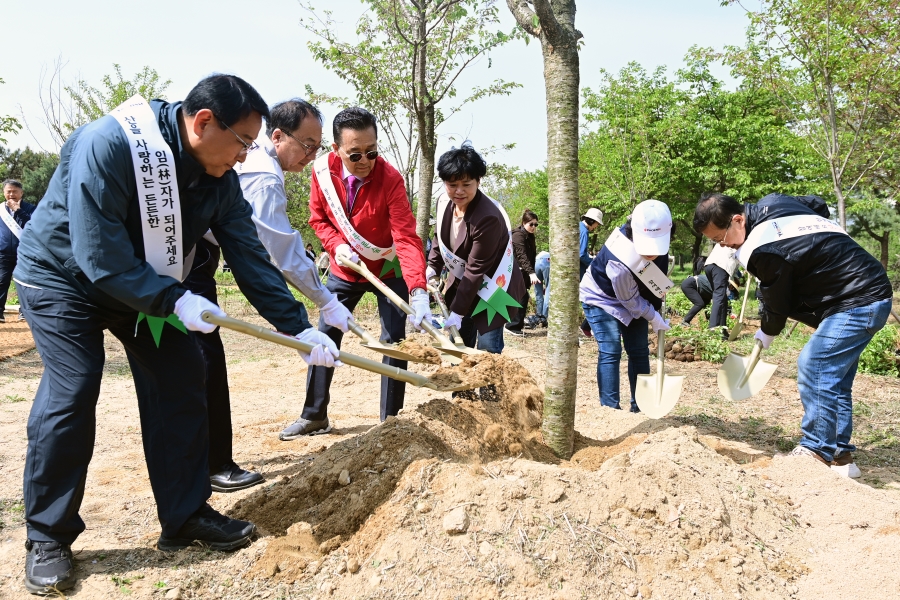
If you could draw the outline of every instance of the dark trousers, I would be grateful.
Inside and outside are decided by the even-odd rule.
[[[713,329],[726,326],[730,309],[727,297],[728,287],[728,273],[723,269],[716,265],[705,265],[705,272],[709,280],[713,290],[712,297],[712,305],[710,313],[709,325],[709,329]]]
[[[515,315],[506,326],[506,328],[515,331],[521,331],[524,325],[524,320],[527,313],[527,309],[530,298],[530,281],[526,287],[522,298],[515,298],[521,306],[517,311]]]
[[[86,477],[94,446],[96,425],[96,410],[104,361],[104,330],[108,330],[123,343],[135,382],[145,458],[163,535],[174,536],[188,518],[206,502],[211,494],[207,467],[208,433],[203,360],[195,339],[166,324],[158,349],[145,322],[140,323],[135,336],[136,312],[109,311],[76,294],[19,286],[20,302],[26,307],[26,317],[45,368],[27,424],[28,444],[24,473],[25,514],[29,540],[71,544],[86,527],[78,513],[84,494]]]
[[[376,296],[381,325],[380,341],[394,344],[405,337],[406,314],[395,306],[369,282],[349,282],[329,274],[326,286],[351,313],[366,292],[372,292]],[[315,366],[308,369],[306,399],[301,417],[308,420],[324,420],[327,416],[327,410],[330,399],[330,387],[334,372],[333,368]],[[406,383],[382,376],[381,381],[381,400],[380,417],[383,422],[387,417],[396,415],[403,406]],[[408,301],[408,291],[405,281],[401,278],[390,278],[383,280],[385,284],[405,301]],[[332,339],[340,349],[343,334],[338,328],[327,326],[320,316],[318,328]],[[382,363],[405,369],[408,362],[384,356]]]
[[[0,316],[3,316],[3,311],[7,301],[8,293],[12,280],[12,274],[16,264],[16,257],[6,257],[0,256]]]
[[[226,469],[233,463],[232,426],[226,360],[219,329],[212,333],[189,332],[195,339],[202,353],[205,364],[208,415],[209,423],[209,473],[214,474]],[[192,270],[183,283],[193,293],[202,296],[211,302],[217,304],[215,273],[218,266],[220,251],[218,246],[202,238],[197,245]]]
[[[689,324],[699,311],[706,307],[711,300],[712,296],[700,290],[696,278],[691,276],[686,278],[681,284],[681,289],[687,298],[692,302],[693,306],[684,317],[683,321]]]

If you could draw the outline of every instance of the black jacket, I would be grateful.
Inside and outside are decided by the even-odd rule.
[[[530,288],[531,284],[530,276],[534,271],[536,256],[536,241],[534,235],[525,230],[524,225],[520,226],[512,230],[512,241],[515,258],[524,279],[526,289]]]
[[[19,240],[4,222],[0,221],[0,260],[7,262],[11,261],[15,262]],[[13,220],[23,229],[30,219],[36,207],[28,202],[21,201],[19,209],[12,214]],[[6,203],[3,199],[0,199],[0,210],[7,210]]]
[[[760,325],[764,333],[774,335],[782,331],[788,316],[817,328],[822,320],[837,313],[892,297],[892,289],[886,273],[879,261],[847,235],[833,232],[822,232],[772,242],[758,247],[749,258],[748,271],[760,280],[760,288],[766,308]],[[771,219],[804,214],[830,217],[825,201],[816,196],[795,197],[771,193],[754,205],[745,204],[746,234],[758,225]]]

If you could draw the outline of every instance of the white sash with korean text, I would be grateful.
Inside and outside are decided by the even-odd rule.
[[[0,216],[6,225],[17,238],[21,238],[22,229],[14,219],[5,203],[0,210]]]
[[[636,252],[633,241],[628,239],[619,229],[615,229],[605,243],[610,252],[621,262],[656,296],[661,299],[674,284],[658,266],[652,261],[648,261]]]
[[[371,243],[359,234],[352,225],[347,214],[342,205],[334,185],[330,171],[329,164],[330,153],[326,153],[315,160],[313,168],[317,178],[318,184],[339,228],[350,246],[360,255],[369,260],[383,260],[393,261],[396,256],[395,247],[381,248]]]
[[[145,259],[159,275],[166,275],[182,281],[185,275],[185,266],[190,269],[190,261],[186,262],[182,256],[183,248],[180,202],[174,161],[170,147],[163,137],[151,107],[141,96],[135,95],[116,108],[110,113],[119,123],[125,132],[131,152],[141,217]]]
[[[735,258],[746,268],[754,251],[761,246],[776,241],[823,232],[830,232],[848,235],[840,226],[829,220],[817,215],[796,215],[767,220],[761,223],[752,230],[736,253]]]
[[[490,276],[484,274],[482,283],[477,295],[487,302],[498,287],[507,290],[511,282],[513,267],[513,250],[510,236],[503,254],[503,258],[494,273]],[[440,234],[442,230],[444,220],[448,211],[447,206],[450,201],[448,194],[444,193],[438,198],[436,212],[438,219],[436,224],[437,238],[441,255],[448,269],[456,279],[461,280],[465,273],[466,262],[451,251],[444,243]],[[507,213],[499,203],[485,194],[485,198],[493,203],[503,216],[508,232],[511,228]]]

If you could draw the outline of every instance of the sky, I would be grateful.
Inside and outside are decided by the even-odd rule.
[[[270,104],[304,94],[305,86],[335,96],[352,96],[352,88],[313,59],[306,45],[313,36],[298,24],[305,14],[296,0],[184,0],[180,3],[160,2],[149,5],[128,0],[4,0],[4,50],[0,70],[0,115],[25,116],[32,131],[6,136],[10,149],[28,146],[55,150],[43,122],[39,93],[42,75],[51,71],[56,60],[64,61],[63,81],[82,79],[99,88],[102,76],[113,72],[113,63],[120,64],[127,79],[147,65],[172,82],[165,95],[171,100],[181,100],[198,80],[213,72],[233,73],[246,79]],[[721,7],[719,0],[577,0],[576,27],[585,35],[580,61],[582,87],[596,88],[600,81],[600,68],[615,72],[633,60],[649,70],[665,64],[672,73],[682,65],[684,56],[692,45],[716,47],[743,43],[747,21],[743,8],[736,6]],[[508,97],[488,98],[466,106],[439,128],[438,154],[466,138],[478,149],[513,144],[515,148],[495,154],[491,159],[528,170],[544,167],[546,159],[546,121],[542,57],[539,44],[515,41],[492,52],[490,56],[466,71],[459,81],[459,97],[473,86],[500,78],[523,85]],[[343,40],[353,40],[355,23],[366,8],[360,0],[311,0],[316,5],[333,11]],[[503,0],[498,0],[502,30],[510,31],[514,22]],[[326,130],[335,109],[325,106]],[[730,81],[725,68],[715,74]]]

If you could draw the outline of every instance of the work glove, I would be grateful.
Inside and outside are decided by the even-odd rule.
[[[652,332],[655,333],[660,330],[666,331],[670,330],[669,321],[664,319],[657,311],[649,322],[650,327]]]
[[[776,336],[766,334],[759,328],[753,338],[761,342],[763,349],[768,349]]]
[[[359,264],[359,257],[357,253],[347,244],[340,244],[335,250],[335,257],[342,257],[354,263]]]
[[[435,270],[430,266],[429,265],[426,269],[426,278],[427,280],[431,280],[437,278],[437,274]]]
[[[353,320],[352,314],[334,295],[330,301],[320,308],[320,314],[327,325],[338,328],[345,333],[349,331],[350,324]]]
[[[298,340],[314,346],[309,354],[298,350],[298,352],[306,363],[313,366],[336,367],[342,366],[343,363],[337,359],[339,355],[339,350],[333,341],[325,334],[312,327],[310,327],[294,337]]]
[[[541,282],[540,281],[535,273],[531,273],[529,276],[531,284],[533,285],[537,285]]]
[[[436,271],[430,266],[426,268],[426,276],[427,284],[437,290],[440,290],[441,282]]]
[[[213,332],[217,326],[202,320],[201,316],[204,311],[208,311],[216,316],[223,317],[227,316],[225,312],[219,307],[205,298],[188,291],[176,301],[174,312],[188,330],[197,331],[208,334]]]
[[[445,319],[443,325],[444,329],[456,328],[458,331],[459,327],[460,329],[462,316],[452,311],[449,316]]]
[[[410,305],[413,311],[413,314],[409,315],[408,319],[416,329],[420,330],[422,329],[421,324],[426,317],[430,319],[430,307],[429,296],[427,293],[414,295],[410,297]]]

